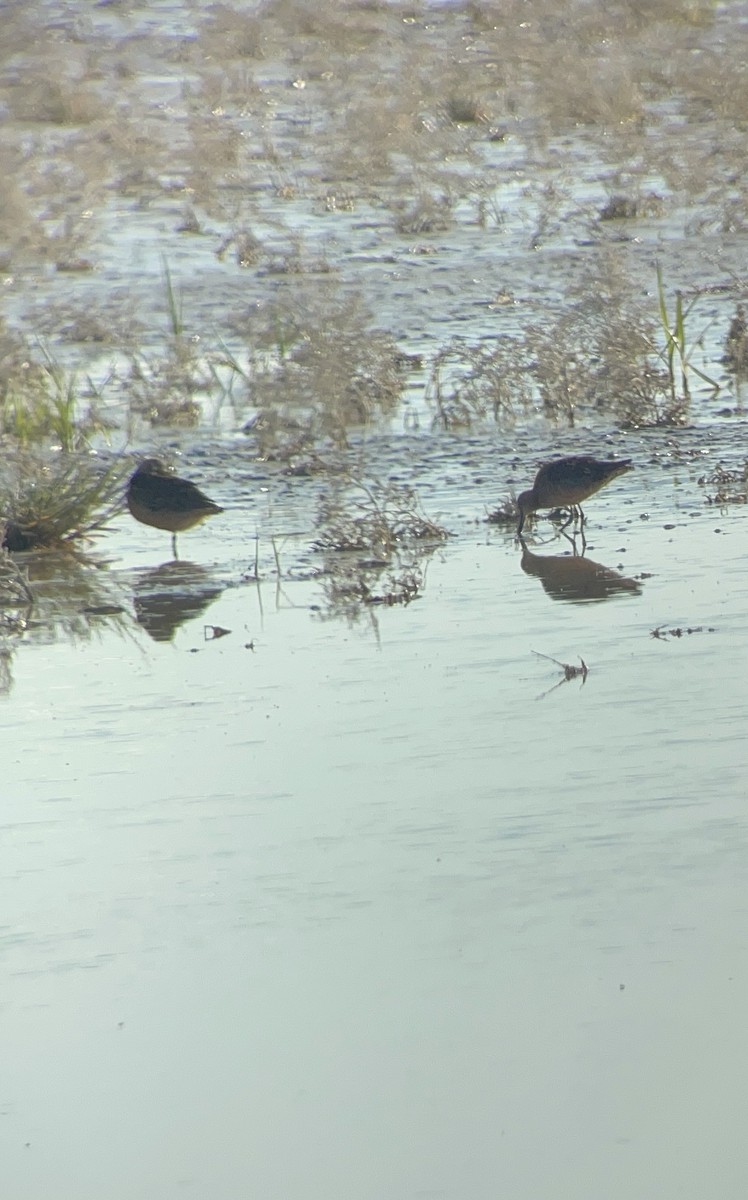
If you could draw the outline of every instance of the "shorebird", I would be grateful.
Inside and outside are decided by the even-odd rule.
[[[599,460],[589,456],[571,456],[548,462],[539,469],[532,488],[521,493],[517,502],[519,513],[517,536],[521,534],[526,518],[539,509],[568,508],[572,518],[578,515],[583,525],[585,518],[580,504],[619,475],[631,469],[631,460]]]
[[[172,549],[175,560],[177,556],[177,533],[190,528],[211,515],[222,512],[223,508],[210,499],[192,482],[173,475],[163,463],[156,459],[147,459],[141,463],[129,480],[127,495],[127,505],[134,518],[142,523],[172,533]]]

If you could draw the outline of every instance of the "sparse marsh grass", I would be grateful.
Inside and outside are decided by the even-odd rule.
[[[388,559],[398,550],[414,543],[441,543],[449,537],[447,529],[425,516],[415,490],[409,487],[348,474],[339,479],[320,502],[317,521],[318,531],[314,544],[317,549],[373,554]]]
[[[168,262],[162,257],[163,310],[167,328],[164,344],[165,353],[159,356],[134,352],[130,356],[130,372],[126,385],[131,411],[154,426],[195,427],[203,415],[203,409],[195,397],[196,393],[210,394],[216,383],[216,377],[199,339],[186,334],[182,288],[174,282]]]
[[[375,608],[409,604],[421,594],[425,577],[424,561],[449,535],[445,528],[425,515],[414,489],[355,474],[346,474],[337,479],[320,502],[317,521],[318,532],[313,545],[325,554],[322,584],[324,603],[321,615],[326,618],[343,618],[353,625],[365,616],[376,625]]]
[[[560,317],[555,323],[546,326],[530,325],[525,332],[524,342],[543,415],[552,422],[563,422],[570,427],[575,426],[577,410],[590,398],[590,374],[588,361],[576,340],[575,315],[571,313]]]
[[[698,294],[685,306],[680,290],[676,292],[673,316],[669,315],[661,266],[656,264],[658,305],[662,333],[665,344],[662,354],[667,367],[668,380],[672,404],[681,402],[687,405],[690,399],[689,374],[693,373],[716,392],[719,388],[719,384],[703,371],[696,367],[692,361],[693,347],[687,322],[699,298]],[[676,367],[680,375],[680,395],[678,391],[678,381]]]
[[[65,369],[51,354],[45,346],[39,345],[36,357],[42,362],[18,358],[17,347],[6,373],[0,372],[0,433],[24,448],[48,442],[68,452],[85,447],[96,436],[106,432],[111,426],[101,415],[97,403],[84,401],[78,372]]]
[[[450,429],[468,428],[487,420],[506,427],[531,414],[574,428],[580,416],[608,416],[624,427],[679,425],[688,418],[690,401],[689,374],[716,391],[719,384],[692,360],[702,334],[691,340],[688,322],[698,296],[687,305],[677,296],[673,317],[669,315],[660,273],[654,311],[633,298],[635,288],[620,261],[608,250],[569,294],[569,307],[560,315],[548,314],[546,321],[529,323],[520,336],[491,339],[473,346],[456,341],[434,355],[426,397],[432,408],[436,425]],[[737,345],[740,324],[736,324],[733,345]]]
[[[0,520],[0,635],[5,635],[9,632],[16,632],[20,629],[18,613],[22,610],[28,611],[34,600],[27,573],[4,546],[4,525]]]
[[[518,340],[507,338],[469,345],[456,341],[438,352],[433,359],[426,397],[433,410],[433,422],[441,428],[451,430],[467,429],[488,419],[500,425],[509,425],[531,405],[532,391],[528,384],[527,368]]]
[[[90,537],[102,529],[124,507],[123,487],[132,467],[130,462],[120,459],[106,465],[92,455],[59,453],[50,455],[19,452],[6,457],[0,477],[0,517],[5,526],[3,544],[10,551],[21,551],[64,544]]]
[[[637,77],[640,73],[639,66],[621,57],[621,47],[612,42],[602,54],[600,46],[586,46],[578,42],[561,48],[553,70],[538,91],[546,120],[556,128],[560,125],[587,125],[606,129],[628,124],[642,124],[645,119],[645,99]],[[580,72],[584,80],[580,87]]]
[[[238,227],[230,232],[223,240],[216,253],[217,258],[222,259],[228,250],[232,247],[237,265],[244,267],[256,266],[262,259],[265,253],[263,243],[252,231],[249,227]]]
[[[263,28],[261,18],[262,8],[258,14],[245,12],[230,4],[213,4],[206,16],[200,29],[200,43],[202,51],[212,60],[225,61],[237,58],[263,58]]]
[[[621,427],[677,425],[687,419],[688,400],[671,397],[668,377],[663,368],[659,342],[659,314],[651,304],[643,303],[636,295],[636,286],[627,268],[626,257],[607,247],[592,263],[570,296],[574,307],[563,323],[584,381],[584,394],[579,396],[591,411],[612,416]]]
[[[133,355],[130,370],[125,386],[131,413],[155,427],[167,427],[194,428],[199,424],[203,411],[194,393],[211,391],[215,381],[192,345],[173,338],[169,343],[167,356],[159,358]]]
[[[376,45],[390,24],[386,7],[376,2],[362,4],[321,6],[305,0],[264,0],[256,13],[262,24],[263,43],[267,53],[277,54],[290,44],[297,52],[303,44],[312,43],[325,48],[329,55],[336,53],[345,55],[360,54]]]
[[[243,147],[240,128],[218,109],[190,120],[190,133],[191,143],[189,151],[191,162],[189,183],[196,196],[201,200],[228,185],[236,175]]]
[[[264,313],[263,324],[255,319],[246,332],[250,341],[249,400],[256,413],[248,430],[257,438],[261,455],[282,458],[287,448],[295,454],[300,444],[346,446],[351,428],[364,426],[393,412],[400,399],[405,377],[400,355],[393,337],[375,328],[370,314],[356,297],[341,298],[333,291],[323,295],[318,288],[311,304],[305,305],[303,289],[293,305]]]
[[[698,479],[698,485],[715,489],[705,495],[706,502],[711,505],[724,506],[731,504],[748,504],[748,459],[740,468],[728,469],[719,464],[714,470]]]
[[[608,413],[622,424],[674,424],[685,419],[695,342],[686,302],[667,300],[666,319],[653,322],[634,279],[625,283],[611,310],[594,290],[580,298],[566,281],[546,306],[542,288],[521,286],[542,275],[544,249],[570,248],[570,280],[592,241],[640,237],[637,221],[666,218],[668,239],[683,204],[699,205],[682,219],[741,234],[746,230],[742,139],[746,108],[745,33],[738,25],[715,57],[710,26],[725,16],[705,0],[652,0],[651,4],[538,1],[528,16],[526,0],[399,9],[383,3],[312,5],[300,0],[271,0],[247,10],[245,3],[189,8],[189,22],[148,44],[140,35],[113,39],[67,13],[53,19],[10,6],[0,51],[0,100],[11,117],[0,159],[0,261],[6,266],[58,262],[62,269],[128,272],[120,249],[109,259],[105,242],[123,213],[140,223],[155,258],[174,229],[202,233],[184,254],[212,245],[230,287],[245,289],[257,311],[295,312],[272,341],[255,322],[235,360],[201,349],[230,327],[220,283],[211,302],[218,330],[205,328],[207,308],[189,315],[164,259],[165,334],[154,354],[137,345],[127,389],[134,411],[158,425],[195,426],[205,414],[205,396],[233,401],[246,384],[260,454],[281,457],[347,441],[351,429],[393,417],[404,389],[388,329],[409,329],[378,279],[377,303],[386,297],[380,330],[329,302],[355,279],[376,279],[371,248],[398,273],[403,244],[376,229],[359,259],[342,242],[353,222],[324,219],[355,206],[357,229],[391,220],[400,237],[422,241],[449,228],[464,240],[465,262],[494,252],[515,274],[504,286],[525,306],[510,338],[467,345],[435,339],[429,399],[437,424],[456,430],[486,419],[508,424],[539,413],[559,424]],[[6,431],[25,440],[80,444],[82,367],[63,378],[16,375],[2,414]],[[109,331],[93,318],[80,324],[81,340],[101,341]],[[507,146],[492,146],[488,120],[499,122]],[[527,240],[519,251],[512,238],[524,218]],[[726,349],[731,370],[739,360],[735,338]],[[538,265],[516,265],[529,246]],[[59,331],[50,305],[44,332]],[[614,191],[602,208],[599,183]],[[573,242],[584,220],[588,242]],[[627,220],[626,230],[603,226],[607,221]]]
[[[486,523],[493,524],[503,527],[516,527],[518,522],[519,512],[516,495],[506,496],[496,508],[488,512],[485,519]]]
[[[174,338],[180,338],[184,331],[183,314],[183,297],[180,289],[175,288],[167,261],[162,256],[162,269],[166,311],[169,323],[170,331]]]
[[[0,148],[0,262],[4,271],[10,266],[12,249],[32,240],[32,234],[34,219],[29,210],[28,201],[17,181],[21,173],[20,155],[7,148]]]
[[[432,195],[422,191],[411,204],[406,202],[396,205],[394,221],[396,231],[403,236],[422,236],[444,231],[449,228],[453,221],[452,208],[452,200],[446,195]]]
[[[44,15],[7,14],[7,43],[0,54],[9,67],[0,82],[0,98],[18,118],[64,130],[102,125],[95,169],[127,193],[162,190],[161,173],[173,178],[196,171],[196,194],[230,197],[238,188],[263,187],[269,129],[281,159],[299,176],[295,136],[315,138],[315,153],[327,185],[344,183],[357,195],[395,185],[403,169],[444,162],[448,154],[466,156],[487,137],[486,118],[506,118],[538,144],[547,132],[599,131],[617,143],[651,120],[654,103],[677,96],[702,108],[730,105],[735,120],[744,119],[746,82],[741,46],[724,45],[726,69],[715,70],[710,55],[694,56],[694,40],[715,21],[715,5],[661,0],[650,5],[609,4],[603,13],[578,0],[561,11],[558,0],[538,0],[528,21],[525,3],[513,0],[499,7],[470,3],[405,13],[386,4],[337,4],[326,9],[293,0],[272,0],[248,11],[242,3],[191,8],[197,32],[187,24],[164,44],[145,47],[137,36],[111,45],[94,26],[45,26]],[[158,120],[151,97],[154,78],[161,89],[167,77],[176,85],[167,121]],[[22,167],[26,178],[32,162],[48,159],[50,147],[39,142]],[[70,179],[64,192],[70,204],[76,189]],[[654,154],[640,137],[636,152]],[[285,71],[268,70],[268,61],[284,64]],[[24,53],[23,70],[12,58]],[[112,96],[120,102],[112,120]],[[669,49],[663,66],[663,39]]]
[[[631,221],[642,218],[661,216],[665,209],[665,203],[662,197],[651,192],[644,195],[614,192],[598,212],[598,220],[603,222],[610,221]]]

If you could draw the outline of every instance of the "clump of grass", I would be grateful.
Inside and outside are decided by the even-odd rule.
[[[439,197],[423,192],[409,206],[401,205],[395,215],[395,228],[398,234],[409,236],[421,236],[446,231],[453,223],[452,202],[445,194]]]
[[[327,619],[343,618],[352,626],[367,616],[377,632],[375,610],[384,607],[407,606],[421,595],[425,581],[425,572],[421,563],[448,535],[446,530],[424,515],[412,490],[373,480],[349,477],[321,501],[319,514],[320,532],[313,546],[326,552],[322,585],[324,600],[321,615]]]
[[[643,196],[616,193],[610,196],[598,214],[598,219],[603,222],[608,221],[614,221],[633,220],[639,218],[660,216],[664,210],[664,200],[653,192]]]
[[[706,502],[712,505],[723,506],[729,504],[743,504],[748,503],[748,459],[740,468],[732,469],[725,468],[720,464],[710,473],[699,478],[698,483],[702,487],[710,486],[716,489],[713,493],[706,495]]]
[[[581,686],[585,685],[590,669],[580,655],[580,666],[565,663],[552,657],[536,651],[531,652],[537,656],[553,663],[563,671],[563,678],[555,685],[536,698],[542,699],[564,683],[577,678],[581,678]]]
[[[677,387],[676,355],[682,353],[684,362],[690,361],[690,350],[686,345],[684,310],[681,306],[675,330],[671,331],[663,292],[658,298],[657,315],[653,314],[633,299],[635,288],[619,256],[607,252],[585,276],[577,290],[577,301],[570,315],[562,319],[561,329],[566,343],[575,357],[578,371],[578,384],[575,407],[610,414],[624,427],[676,426],[688,418],[690,395]],[[663,334],[667,347],[662,349]]]
[[[176,385],[165,385],[141,375],[140,379],[133,389],[132,410],[154,427],[194,428],[198,425],[202,414],[201,406],[192,398],[183,394]]]
[[[676,367],[678,361],[715,387],[714,381],[693,365],[685,331],[686,310],[681,306],[672,332],[663,306],[660,324],[632,298],[634,288],[614,259],[608,258],[596,265],[572,293],[573,305],[559,317],[528,324],[521,335],[489,340],[470,346],[456,340],[434,356],[426,397],[434,410],[434,422],[446,429],[468,428],[488,418],[505,427],[533,411],[550,422],[576,426],[581,412],[586,418],[610,414],[625,428],[681,424],[687,418],[689,394],[677,386]],[[666,350],[661,350],[661,334],[665,330]]]
[[[658,263],[656,268],[657,282],[658,308],[665,345],[662,356],[667,368],[671,400],[675,404],[677,400],[677,378],[676,365],[680,372],[681,400],[687,404],[690,398],[689,373],[693,373],[715,392],[719,390],[720,384],[692,363],[692,351],[687,329],[687,320],[699,298],[699,293],[684,307],[682,293],[677,290],[673,319],[669,316],[661,267]]]
[[[320,297],[317,290],[313,303],[297,302],[290,308],[275,308],[266,314],[263,325],[256,318],[248,330],[252,351],[247,376],[250,400],[256,411],[245,430],[256,438],[261,456],[281,460],[321,445],[347,446],[350,429],[364,427],[391,413],[399,401],[407,373],[392,336],[373,327],[370,315],[355,298]]]
[[[201,53],[210,55],[217,62],[228,62],[235,57],[242,58],[262,57],[263,51],[262,29],[258,15],[238,11],[233,5],[219,3],[211,6],[205,15],[200,33]]]
[[[0,695],[7,695],[10,691],[13,683],[12,666],[12,654],[10,648],[4,645],[0,645]]]
[[[0,522],[4,524],[2,546],[11,551],[24,551],[39,547],[52,547],[89,537],[102,529],[123,508],[123,485],[132,465],[121,458],[106,466],[93,456],[65,453],[44,457],[26,452],[18,454],[6,461],[0,474]]]
[[[685,636],[690,636],[697,633],[705,632],[709,633],[716,632],[716,628],[704,626],[690,627],[679,627],[667,628],[663,625],[651,630],[650,635],[654,640],[668,640],[672,638],[679,639]]]
[[[134,354],[131,359],[130,374],[126,382],[132,412],[155,426],[171,426],[191,428],[198,424],[202,414],[201,406],[194,398],[194,392],[210,391],[216,380],[192,343],[179,336],[168,339],[166,354],[160,358],[148,359]]]
[[[598,217],[600,221],[614,221],[635,219],[639,214],[639,205],[637,199],[620,194],[613,194],[606,202],[599,212]]]
[[[0,521],[0,637],[22,633],[26,627],[28,616],[34,602],[34,597],[29,584],[28,573],[24,571],[3,546],[4,534],[4,525]]]
[[[238,227],[231,231],[223,240],[216,253],[217,258],[223,259],[228,249],[232,246],[237,264],[243,267],[256,266],[261,260],[265,252],[262,241],[247,227]]]
[[[94,404],[84,405],[78,372],[65,369],[42,344],[40,349],[43,362],[34,362],[14,356],[6,374],[0,376],[0,432],[25,448],[46,441],[68,452],[86,447],[92,437],[107,430],[108,424],[100,415]]]
[[[525,344],[544,416],[555,422],[564,419],[569,427],[574,427],[578,408],[588,400],[590,395],[590,382],[588,360],[583,350],[575,341],[574,333],[575,315],[572,313],[547,326],[530,326],[525,333]]]
[[[447,531],[423,513],[413,489],[349,474],[343,477],[320,502],[318,518],[319,532],[313,547],[325,552],[325,567],[322,586],[325,600],[321,615],[328,618],[344,617],[352,626],[367,614],[377,630],[373,613],[376,608],[408,605],[421,594],[425,577],[420,562],[449,536]]]
[[[510,496],[501,501],[497,508],[488,513],[485,519],[487,523],[502,526],[517,526],[519,514],[516,498]]]
[[[203,350],[200,339],[188,335],[185,321],[182,289],[175,283],[167,260],[162,258],[163,309],[166,324],[165,353],[153,357],[133,351],[130,360],[130,373],[125,383],[129,396],[131,411],[154,426],[193,428],[200,422],[203,412],[201,405],[195,398],[196,393],[208,394],[221,383],[210,358]]]
[[[434,424],[445,429],[470,428],[488,418],[499,424],[511,424],[517,415],[530,407],[532,393],[528,382],[527,367],[519,342],[512,339],[493,340],[469,346],[457,340],[452,342],[434,357],[425,397],[434,410]]]
[[[314,542],[315,549],[366,552],[386,559],[403,546],[417,542],[440,543],[449,536],[448,531],[423,513],[415,491],[410,487],[347,475],[320,502],[318,517],[319,533]]]
[[[162,270],[166,312],[168,317],[171,335],[176,338],[181,337],[184,331],[183,310],[183,296],[181,290],[175,287],[166,257],[162,257]]]
[[[688,417],[688,403],[681,397],[672,398],[667,374],[662,367],[656,351],[656,327],[648,314],[631,305],[623,293],[604,288],[596,302],[593,292],[579,308],[576,336],[583,347],[587,391],[584,399],[599,412],[610,412],[624,428],[671,426],[681,425]]]

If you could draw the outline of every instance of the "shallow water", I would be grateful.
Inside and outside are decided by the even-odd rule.
[[[240,514],[228,513],[181,539],[196,567],[179,569],[208,602],[164,639],[136,622],[85,639],[19,647],[3,712],[4,782],[2,1139],[6,1195],[26,1199],[54,1190],[61,1198],[178,1196],[356,1197],[629,1196],[660,1180],[662,1195],[702,1196],[719,1162],[721,1196],[742,1195],[745,916],[744,527],[742,515],[705,511],[693,487],[679,512],[670,484],[644,466],[590,502],[587,556],[639,586],[581,602],[525,572],[511,536],[475,521],[430,558],[424,595],[406,608],[380,608],[355,627],[322,618],[320,584],[311,578],[220,586]],[[107,543],[122,596],[148,594],[166,535],[122,521]],[[570,548],[541,520],[531,552],[557,556]],[[532,651],[590,668],[583,682]],[[658,627],[702,630],[653,638]],[[206,625],[232,631],[206,640]]]

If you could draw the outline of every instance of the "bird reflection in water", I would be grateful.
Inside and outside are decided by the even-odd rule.
[[[572,602],[601,601],[622,593],[637,595],[641,593],[642,588],[640,583],[577,553],[575,548],[571,555],[552,556],[535,554],[529,550],[524,540],[520,538],[522,549],[521,567],[526,574],[540,578],[544,590],[553,599]]]
[[[223,591],[223,587],[210,578],[209,573],[202,567],[181,561],[174,561],[140,574],[135,583],[133,600],[136,620],[156,642],[169,642],[179,627],[186,622],[200,616]]]

